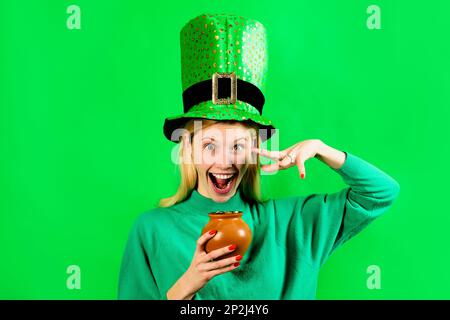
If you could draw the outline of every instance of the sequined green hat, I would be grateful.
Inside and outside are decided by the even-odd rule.
[[[180,131],[174,132],[176,128],[182,128],[187,120],[191,118],[219,120],[235,120],[245,122],[252,122],[258,125],[262,141],[269,139],[275,131],[272,121],[262,115],[264,103],[265,77],[267,70],[267,51],[266,32],[264,27],[260,22],[235,15],[223,14],[203,14],[190,20],[182,29],[180,35],[183,102],[184,113],[179,115],[166,118],[164,125],[164,136],[171,141],[179,141]]]

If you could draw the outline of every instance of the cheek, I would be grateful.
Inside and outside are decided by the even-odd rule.
[[[206,177],[206,173],[208,168],[203,166],[196,166],[196,168],[198,175],[201,178],[199,179],[204,179]]]
[[[242,179],[242,178],[244,175],[248,167],[245,165],[239,165],[235,167],[239,170],[239,174],[238,178],[239,180]]]
[[[213,152],[208,150],[204,150],[198,153],[199,164],[204,164],[209,165],[214,162],[216,157],[217,157],[216,152]]]
[[[243,153],[237,154],[235,155],[234,159],[237,166],[241,167],[250,162],[251,160],[251,159],[247,153],[241,152]]]
[[[207,152],[196,152],[194,155],[194,163],[198,166],[202,166],[206,168],[202,170],[207,170],[207,167],[213,163],[214,161],[213,157]]]

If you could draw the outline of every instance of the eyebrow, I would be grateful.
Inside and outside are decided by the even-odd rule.
[[[235,142],[242,139],[249,140],[249,137],[241,137],[236,139],[232,142]],[[206,137],[202,138],[202,141],[206,139],[209,139],[213,141],[217,141],[212,137]]]

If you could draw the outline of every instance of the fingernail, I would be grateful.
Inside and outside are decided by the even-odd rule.
[[[227,248],[231,251],[233,250],[236,249],[236,245],[232,244],[234,245],[231,245]]]
[[[238,255],[234,258],[236,258],[236,261],[240,261],[243,257],[240,255]]]
[[[301,173],[301,179],[305,178],[304,177],[304,175],[305,174]]]
[[[234,262],[234,267],[238,267],[240,264],[240,262],[236,262],[235,264]]]
[[[208,233],[211,235],[215,234],[217,231],[218,230],[212,230]]]

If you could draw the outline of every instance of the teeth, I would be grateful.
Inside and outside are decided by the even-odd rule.
[[[231,178],[234,174],[220,174],[210,173],[217,178],[222,179],[227,179]]]

